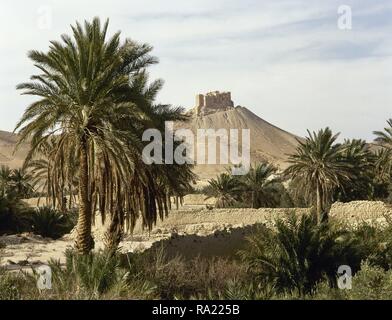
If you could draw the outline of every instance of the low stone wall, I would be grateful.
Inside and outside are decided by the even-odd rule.
[[[363,222],[374,223],[385,223],[387,219],[392,218],[392,208],[391,206],[380,201],[354,201],[346,203],[337,202],[332,205],[330,212],[330,216],[332,219],[336,219],[342,222],[346,222],[352,225],[356,225]]]
[[[220,230],[237,227],[242,227],[262,223],[260,224],[271,225],[277,218],[286,216],[291,212],[295,212],[299,214],[309,213],[309,209],[289,209],[279,208],[275,209],[269,208],[263,208],[261,209],[219,209],[207,210],[209,209],[171,211],[168,217],[162,221],[158,221],[157,226],[153,229],[152,233],[183,232],[190,234],[206,234],[214,232],[214,230]],[[137,225],[135,229],[135,234],[142,233],[141,226]]]
[[[186,195],[183,200],[184,200],[183,203],[185,206],[200,205],[214,205],[216,201],[216,199],[212,197],[213,198],[206,199],[207,196],[203,194],[188,194],[190,195]]]

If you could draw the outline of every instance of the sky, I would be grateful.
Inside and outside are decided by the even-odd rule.
[[[154,47],[153,54],[159,58],[160,63],[150,69],[151,79],[161,78],[165,81],[165,85],[158,97],[158,102],[191,108],[195,105],[195,94],[218,90],[231,92],[235,105],[245,106],[262,118],[283,129],[304,137],[307,129],[314,131],[327,126],[340,133],[342,138],[361,138],[370,141],[374,138],[372,131],[384,128],[387,119],[392,117],[392,1],[388,0],[223,0],[168,0],[164,1],[106,0],[85,1],[79,0],[40,0],[30,1],[14,0],[1,3],[0,23],[0,130],[12,131],[16,123],[34,97],[21,96],[15,88],[18,83],[25,82],[37,71],[27,57],[27,52],[32,49],[46,51],[50,40],[58,40],[63,33],[70,33],[70,24],[97,16],[110,19],[110,32],[122,31],[122,37],[148,43]],[[343,5],[349,6],[352,13],[352,29],[340,29],[338,22],[342,15],[337,9]]]

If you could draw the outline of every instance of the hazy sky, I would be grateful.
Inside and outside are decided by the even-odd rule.
[[[151,77],[165,79],[165,86],[158,98],[160,102],[193,107],[195,94],[215,90],[230,90],[235,104],[245,106],[266,120],[286,130],[304,136],[307,128],[314,130],[327,126],[342,133],[342,137],[358,137],[371,140],[373,130],[384,128],[385,120],[392,117],[392,1],[388,0],[273,0],[268,1],[254,0],[168,0],[164,1],[102,0],[88,1],[64,0],[28,1],[14,0],[1,3],[0,20],[0,130],[11,130],[32,98],[20,96],[15,89],[16,84],[26,81],[35,70],[25,53],[30,49],[47,50],[49,40],[59,39],[61,33],[70,33],[69,25],[78,20],[90,19],[95,16],[110,18],[110,32],[122,30],[122,35],[141,42],[147,42],[154,46],[154,53],[160,60],[160,64],[151,68]],[[342,4],[352,6],[352,30],[341,30],[337,27],[338,7]]]

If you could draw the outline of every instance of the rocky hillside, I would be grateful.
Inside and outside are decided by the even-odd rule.
[[[287,165],[287,155],[294,152],[297,144],[298,137],[273,125],[256,115],[246,108],[238,106],[220,111],[219,110],[203,115],[192,114],[191,122],[178,124],[179,127],[190,129],[196,134],[197,129],[225,129],[229,132],[230,129],[238,129],[240,133],[242,129],[250,129],[250,144],[251,162],[254,163],[264,160],[270,161],[283,170]],[[208,179],[225,170],[228,165],[197,165],[195,171],[201,179]],[[240,150],[243,149],[240,142]]]
[[[22,166],[25,158],[27,154],[29,146],[27,145],[21,145],[17,152],[14,152],[18,140],[18,136],[15,134],[3,131],[0,131],[0,165],[6,165],[12,168],[18,168]]]

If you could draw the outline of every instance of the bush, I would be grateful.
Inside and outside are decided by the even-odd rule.
[[[378,266],[373,266],[367,261],[362,263],[361,268],[352,279],[352,288],[347,290],[342,290],[334,288],[330,288],[325,282],[319,285],[315,291],[315,295],[306,297],[309,299],[336,300],[392,300],[392,271],[386,271]]]
[[[20,294],[15,282],[15,278],[10,274],[6,273],[5,269],[4,269],[0,267],[0,301],[3,300],[16,300],[20,299]]]
[[[381,268],[377,266],[371,266],[368,262],[362,263],[361,270],[354,276],[352,283],[352,290],[349,291],[349,298],[357,300],[392,300],[392,270],[386,271]]]
[[[74,228],[75,224],[75,219],[72,213],[63,213],[52,208],[48,207],[40,207],[35,210],[30,219],[31,219],[32,231],[36,234],[53,239],[57,239],[70,232]]]
[[[290,214],[286,221],[276,220],[276,231],[265,227],[259,229],[259,232],[248,238],[249,244],[248,248],[240,252],[244,261],[249,265],[249,269],[261,283],[275,286],[278,293],[290,292],[295,291],[302,295],[311,293],[319,282],[325,279],[329,281],[330,286],[336,286],[336,273],[340,265],[350,265],[355,273],[359,268],[362,257],[355,242],[347,231],[332,227],[326,223],[318,225],[313,217],[305,215],[299,218],[294,214]]]
[[[359,245],[360,250],[362,251],[362,255],[371,265],[378,266],[386,270],[390,269],[392,266],[392,228],[389,221],[389,225],[385,228],[369,225],[365,223],[356,228],[353,232],[353,237],[355,238]]]
[[[19,200],[11,196],[0,196],[0,234],[10,234],[19,233],[23,232],[30,231],[29,218],[30,213],[27,207]]]
[[[273,298],[276,293],[273,287],[269,286],[264,287],[252,281],[248,281],[244,282],[243,279],[231,279],[233,280],[228,280],[224,289],[217,291],[213,288],[208,290],[207,294],[200,294],[191,296],[190,300],[269,300]]]
[[[79,255],[72,251],[66,251],[66,267],[63,271],[59,266],[59,265],[52,262],[50,265],[54,273],[53,282],[64,285],[66,280],[69,284],[64,286],[67,287],[71,284],[83,291],[77,293],[82,293],[90,298],[96,298],[109,291],[120,279],[118,270],[119,264],[119,260],[117,255],[112,255],[103,251],[96,253],[91,253],[85,256]]]
[[[252,280],[246,272],[246,268],[237,261],[220,258],[210,258],[210,259],[198,257],[188,261],[179,256],[171,259],[167,257],[163,248],[159,248],[152,251],[147,251],[140,254],[128,254],[131,279],[143,279],[154,286],[156,294],[162,299],[175,299],[173,298],[186,299],[196,295],[207,296],[210,290],[215,295],[224,290],[229,280],[240,279],[244,281]]]

